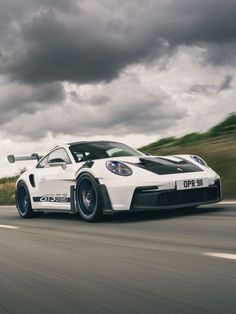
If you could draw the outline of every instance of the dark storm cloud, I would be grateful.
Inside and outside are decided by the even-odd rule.
[[[207,0],[145,1],[145,6],[143,1],[134,0],[130,1],[77,1],[46,1],[25,1],[21,0],[27,8],[26,12],[17,14],[17,9],[11,20],[17,21],[18,30],[13,31],[12,36],[18,35],[15,45],[11,51],[5,51],[3,46],[4,57],[0,63],[1,72],[15,80],[27,82],[72,81],[86,83],[111,80],[118,75],[121,69],[130,64],[138,62],[143,62],[150,57],[154,59],[164,54],[168,54],[172,49],[181,45],[204,45],[231,44],[236,42],[236,2],[231,0]],[[211,62],[211,53],[205,57]],[[212,61],[217,63],[216,57],[212,56]],[[13,12],[14,3],[10,1]],[[16,0],[16,7],[19,7]]]
[[[8,121],[12,119],[17,118],[19,114],[31,114],[37,111],[45,109],[48,105],[48,103],[53,104],[60,104],[64,100],[65,96],[64,90],[63,86],[59,83],[42,84],[32,85],[26,85],[15,83],[3,83],[0,87],[0,111],[1,113],[0,118],[0,122],[2,126]],[[21,128],[18,130],[21,131]]]
[[[158,93],[152,93],[136,90],[136,99],[133,98],[131,94],[125,93],[116,98],[114,101],[110,100],[106,105],[103,105],[102,110],[91,110],[90,104],[88,103],[81,106],[74,103],[65,107],[54,107],[44,111],[38,112],[34,115],[34,124],[30,123],[32,114],[22,115],[15,121],[8,123],[4,126],[10,134],[15,134],[23,123],[24,127],[19,134],[27,137],[30,133],[31,138],[38,139],[44,137],[49,130],[53,135],[64,134],[78,134],[82,136],[103,135],[116,134],[120,137],[130,133],[156,134],[160,134],[166,131],[173,122],[177,125],[181,120],[189,114],[185,110],[180,108],[168,97],[159,91]],[[47,128],[50,123],[50,129]],[[54,117],[58,117],[56,120]]]
[[[108,95],[99,93],[94,95],[89,95],[81,97],[81,95],[80,95],[74,91],[71,91],[68,95],[71,100],[76,103],[81,104],[93,106],[99,106],[104,105],[107,103],[112,100]]]
[[[177,125],[189,113],[177,106],[169,95],[164,95],[157,90],[152,95],[140,84],[127,80],[126,84],[116,87],[113,93],[113,84],[118,76],[122,81],[127,66],[134,64],[143,64],[147,67],[162,59],[168,60],[179,48],[197,46],[204,48],[204,60],[199,61],[203,67],[208,63],[220,66],[224,64],[236,66],[235,58],[236,46],[236,1],[228,0],[162,0],[158,1],[148,0],[106,0],[100,1],[80,0],[0,0],[0,77],[5,83],[0,86],[0,122],[3,129],[15,136],[21,129],[21,134],[33,138],[43,137],[49,131],[54,134],[106,134],[108,129],[113,134],[139,133],[146,134],[166,131],[170,125]],[[204,94],[219,93],[231,87],[232,77],[227,75],[220,84],[195,84],[190,92]],[[66,95],[62,84],[66,85],[66,81],[76,83],[75,91],[68,88]],[[90,90],[78,94],[79,84],[90,84]],[[96,83],[100,83],[100,88],[94,92]]]
[[[221,83],[218,89],[219,91],[223,91],[231,88],[231,84],[233,80],[233,77],[230,75],[226,75],[222,82]]]
[[[199,84],[199,83],[192,85],[188,92],[194,94],[212,94],[212,93],[216,94],[221,92],[222,91],[230,89],[232,87],[231,84],[233,80],[233,77],[230,75],[226,75],[220,83],[221,84]]]
[[[235,18],[236,2],[233,0],[228,0],[224,1],[220,0],[179,0],[175,1],[169,1],[165,11],[165,17],[167,17],[162,24],[162,32],[163,36],[170,39],[170,41],[175,42],[178,46],[179,44],[208,43],[222,43],[231,42],[236,40],[236,23]]]
[[[150,44],[150,38],[134,38],[138,36],[134,34],[126,38],[126,34],[113,31],[111,27],[94,17],[78,15],[72,17],[58,14],[53,11],[45,11],[32,18],[29,22],[22,25],[21,31],[25,49],[23,48],[21,53],[9,55],[3,67],[5,73],[9,73],[12,79],[21,80],[27,82],[41,82],[59,80],[75,81],[87,83],[104,80],[107,81],[115,77],[124,66],[137,60],[140,56],[145,55]]]
[[[200,94],[204,93],[208,93],[215,89],[215,86],[210,84],[195,84],[190,88],[189,92],[194,94],[195,93],[202,93]]]
[[[235,41],[233,42],[220,43],[215,43],[207,44],[207,48],[204,62],[205,64],[209,62],[217,66],[225,66],[236,67],[236,57],[235,59],[236,51],[236,43]]]

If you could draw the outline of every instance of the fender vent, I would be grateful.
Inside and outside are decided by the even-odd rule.
[[[34,175],[32,174],[29,175],[29,180],[31,184],[31,186],[35,188],[35,182]]]

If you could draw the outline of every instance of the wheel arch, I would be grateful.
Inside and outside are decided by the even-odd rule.
[[[95,176],[94,172],[90,171],[89,172],[89,168],[84,168],[83,171],[79,172],[79,170],[76,174],[75,178],[76,184],[78,180],[82,175],[87,174],[91,175],[95,179],[98,184],[100,184],[99,179]]]
[[[16,183],[16,188],[18,188],[19,184],[24,183],[28,189],[28,186],[25,180],[23,179],[19,179]]]
[[[96,180],[98,187],[101,204],[102,209],[103,213],[107,213],[109,214],[113,212],[113,208],[109,194],[107,188],[105,184],[101,184],[99,180],[94,174],[89,168],[85,168],[84,171],[77,173],[76,178],[76,185],[78,180],[82,175],[87,174],[91,175]],[[76,208],[76,204],[74,204],[75,206]],[[75,203],[75,198],[74,201]]]

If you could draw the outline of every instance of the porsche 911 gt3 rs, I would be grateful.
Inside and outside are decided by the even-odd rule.
[[[74,213],[78,213],[87,221],[97,220],[103,213],[113,213],[123,211],[152,210],[191,207],[218,202],[222,200],[221,183],[219,175],[211,169],[201,157],[193,155],[153,156],[148,156],[121,143],[106,141],[94,141],[92,142],[78,142],[57,146],[44,156],[40,156],[35,153],[29,156],[20,156],[8,155],[8,161],[12,163],[22,160],[38,160],[34,168],[23,173],[17,181],[16,189],[16,206],[21,217],[26,218],[31,217],[36,212],[60,211]]]

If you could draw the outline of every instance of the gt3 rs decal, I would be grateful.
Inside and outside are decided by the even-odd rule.
[[[67,194],[46,194],[46,195],[35,197],[33,197],[33,201],[36,202],[52,202],[65,203],[70,202],[70,196],[69,198]]]

